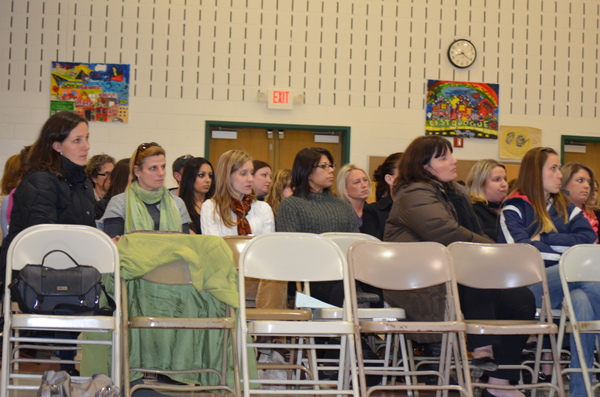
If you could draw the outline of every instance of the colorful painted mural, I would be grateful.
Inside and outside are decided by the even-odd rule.
[[[90,121],[107,122],[128,122],[129,108],[129,96],[130,66],[125,64],[112,64],[65,62],[52,62],[51,81],[51,104],[50,109],[52,114],[62,110],[70,110],[80,114]]]
[[[437,135],[494,139],[498,139],[498,104],[499,84],[492,84],[433,80],[428,80],[426,115],[426,135]]]

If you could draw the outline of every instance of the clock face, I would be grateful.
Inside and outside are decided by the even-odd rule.
[[[458,39],[453,42],[450,46],[448,50],[448,57],[450,61],[455,67],[462,68],[466,68],[472,65],[475,61],[477,54],[475,46],[469,40],[463,39]]]

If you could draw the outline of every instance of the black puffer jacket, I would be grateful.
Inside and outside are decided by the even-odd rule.
[[[28,227],[40,224],[73,224],[95,226],[95,201],[92,184],[85,175],[84,167],[76,165],[63,157],[62,175],[65,177],[59,177],[49,171],[35,171],[27,173],[23,178],[14,194],[14,203],[12,211],[9,232],[2,242],[0,264],[3,275],[6,264],[6,256],[9,245],[17,234]]]

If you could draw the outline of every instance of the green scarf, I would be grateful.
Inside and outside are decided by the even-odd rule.
[[[152,191],[148,191],[140,187],[137,180],[132,182],[127,191],[125,229],[125,233],[142,230],[154,230],[154,222],[145,204],[151,205],[160,201],[160,221],[159,230],[166,231],[182,231],[182,222],[181,215],[170,192],[165,187]]]

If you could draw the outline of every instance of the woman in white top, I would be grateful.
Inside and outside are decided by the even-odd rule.
[[[257,201],[253,193],[253,179],[254,169],[252,159],[248,153],[238,150],[229,150],[221,155],[216,168],[215,179],[216,190],[213,197],[202,204],[201,223],[202,233],[206,235],[226,236],[233,235],[258,235],[275,231],[275,226],[273,212],[268,203]],[[268,282],[261,280],[258,289],[256,300],[256,307],[263,307],[282,308],[286,307],[287,291],[287,284],[279,282]]]
[[[252,188],[254,169],[251,157],[245,152],[238,150],[231,150],[222,154],[217,165],[215,177],[216,190],[213,198],[204,202],[201,214],[201,222],[203,234],[215,235],[223,237],[229,235],[256,235],[275,231],[273,213],[271,207],[266,203],[258,201],[252,194]]]

